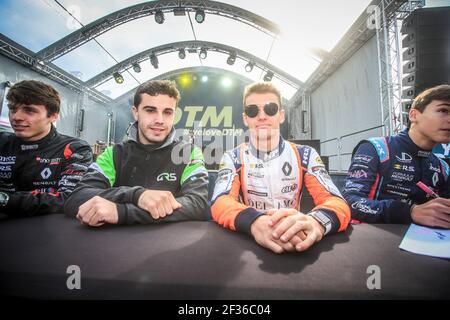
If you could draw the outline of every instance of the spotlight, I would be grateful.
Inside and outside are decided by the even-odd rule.
[[[184,59],[186,58],[186,54],[185,49],[181,48],[183,49],[179,49],[178,55],[180,59]]]
[[[153,67],[156,69],[158,68],[158,64],[159,64],[157,56],[153,53],[150,56],[150,61]]]
[[[122,84],[124,82],[124,78],[123,77],[119,72],[117,72],[113,73],[113,75],[114,79],[117,84]]]
[[[188,74],[184,74],[179,77],[180,86],[181,85],[183,87],[187,87],[191,85],[192,81],[192,79],[190,75]]]
[[[197,23],[203,23],[205,19],[205,12],[203,10],[199,9],[197,9],[195,15],[195,19]]]
[[[235,63],[236,57],[236,53],[232,52],[234,53],[230,53],[229,57],[227,59],[227,64],[232,65]]]
[[[203,47],[200,51],[200,54],[199,55],[201,59],[206,59],[207,55],[207,50],[204,48]]]
[[[164,14],[161,10],[157,10],[159,11],[156,11],[154,18],[156,23],[161,24],[163,24],[165,20],[164,15]]]
[[[208,76],[207,75],[203,75],[201,78],[202,83],[203,82],[207,82],[208,80]]]
[[[264,77],[263,80],[267,82],[270,82],[272,79],[274,75],[275,74],[271,71],[267,71],[267,72]]]
[[[230,78],[226,77],[221,80],[223,81],[221,81],[223,86],[226,87],[230,87],[232,84],[232,82]]]
[[[136,62],[135,64],[134,62],[132,66],[135,73],[139,73],[141,72],[141,68],[139,64],[139,63]]]
[[[248,62],[248,63],[245,67],[245,71],[247,72],[251,72],[253,70],[254,64],[253,62]]]

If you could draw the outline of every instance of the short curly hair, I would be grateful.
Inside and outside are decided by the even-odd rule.
[[[142,101],[141,94],[145,93],[154,96],[161,94],[166,95],[175,99],[178,105],[180,98],[180,94],[178,90],[174,81],[166,80],[152,80],[142,84],[138,87],[134,96],[134,106],[137,108]]]

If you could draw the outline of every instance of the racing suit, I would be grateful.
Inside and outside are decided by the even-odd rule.
[[[17,137],[12,133],[0,132],[0,191],[6,192],[9,196],[8,205],[0,207],[0,212],[12,217],[39,215],[53,213],[62,213],[65,200],[86,171],[93,158],[91,149],[86,141],[60,134],[53,125],[47,136],[38,141],[26,142]]]
[[[269,209],[292,208],[299,210],[299,205],[302,191],[305,186],[313,198],[316,207],[312,211],[320,210],[327,217],[330,227],[326,232],[333,232],[345,230],[350,219],[350,211],[347,204],[329,176],[317,152],[311,147],[292,144],[281,138],[278,147],[268,153],[258,151],[251,143],[241,145],[223,155],[212,199],[211,212],[214,220],[224,227],[233,230],[251,234],[251,225],[259,216],[265,214]]]
[[[118,214],[118,224],[142,224],[191,220],[206,220],[206,212],[208,192],[208,175],[204,163],[202,152],[198,147],[184,141],[176,141],[174,128],[164,142],[154,145],[145,145],[138,142],[138,136],[137,121],[129,129],[129,140],[107,148],[90,167],[87,173],[67,201],[64,208],[67,215],[75,217],[78,211],[78,207],[96,195],[116,203]],[[160,219],[154,219],[149,212],[138,207],[138,199],[146,189],[164,190],[170,191],[182,207],[174,210],[173,214]]]
[[[372,138],[362,141],[355,147],[343,194],[351,208],[353,218],[360,221],[372,223],[412,223],[411,214],[412,204],[422,204],[429,200],[425,192],[415,185],[420,180],[442,197],[449,198],[449,165],[428,150],[423,150],[414,143],[409,136],[406,130],[395,136]]]

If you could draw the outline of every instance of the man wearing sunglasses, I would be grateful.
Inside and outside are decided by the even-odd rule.
[[[243,100],[244,106],[243,122],[250,130],[250,142],[225,153],[222,159],[212,200],[211,210],[214,220],[225,228],[246,233],[252,236],[258,244],[277,253],[297,251],[303,251],[322,239],[325,234],[345,230],[350,219],[350,210],[342,196],[331,180],[317,152],[311,147],[292,144],[284,140],[280,135],[280,125],[285,119],[285,112],[281,106],[281,93],[270,83],[256,83],[246,87]],[[301,193],[305,186],[315,201],[315,208],[309,213],[301,212],[299,206]]]

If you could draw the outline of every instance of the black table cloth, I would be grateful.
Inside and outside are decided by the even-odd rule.
[[[450,260],[417,255],[398,249],[407,225],[370,225],[366,224],[351,226],[346,232],[328,236],[306,252],[277,255],[257,245],[250,237],[223,229],[213,222],[185,222],[166,224],[91,228],[80,224],[77,220],[59,214],[39,217],[0,221],[0,294],[16,297],[42,298],[87,299],[119,298],[124,299],[333,299],[450,298]],[[69,276],[66,271],[70,265],[80,266],[81,274],[81,289],[68,290],[66,283]],[[367,283],[368,276],[367,268],[372,265],[379,266],[381,273],[381,289],[368,290]]]

